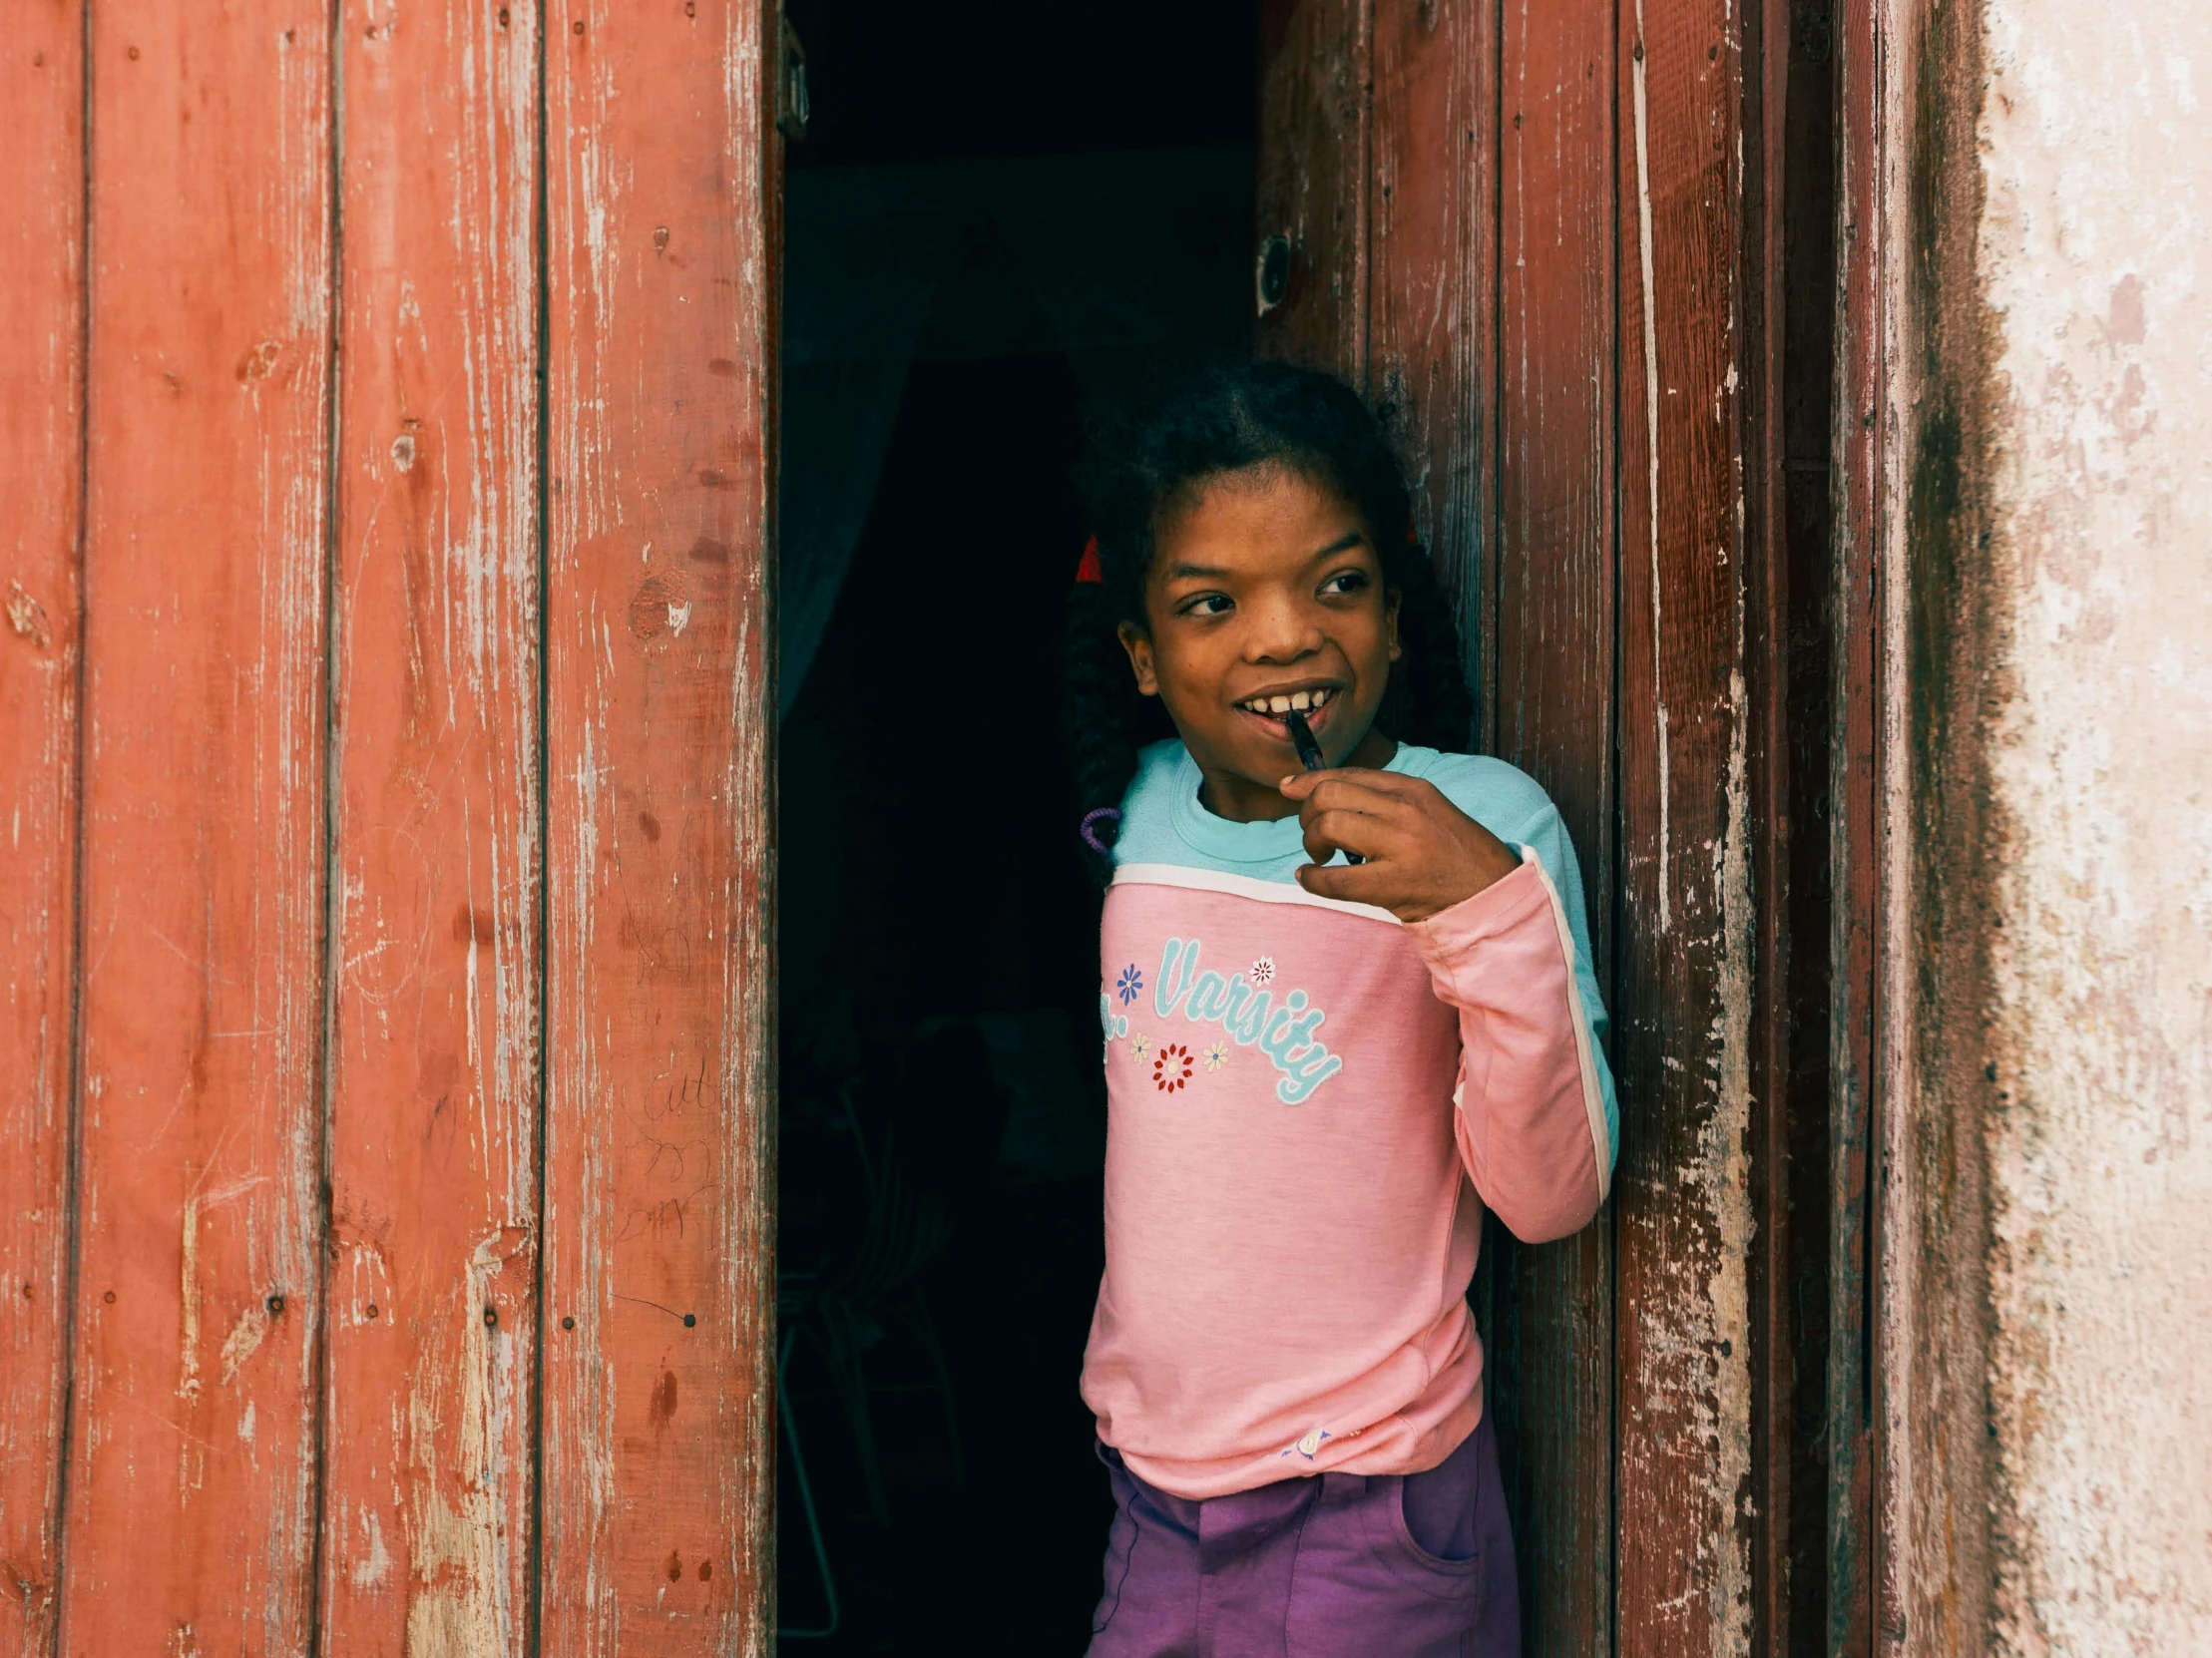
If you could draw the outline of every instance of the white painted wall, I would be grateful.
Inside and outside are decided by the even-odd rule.
[[[1987,1140],[1991,1214],[1998,1652],[2183,1657],[2212,1652],[2212,0],[1985,0],[1984,207],[1978,260],[1994,327],[1993,569],[2011,584],[2012,632],[1991,762],[2005,846],[1995,892],[1998,1107]]]

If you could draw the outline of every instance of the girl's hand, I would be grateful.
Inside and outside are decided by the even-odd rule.
[[[1519,855],[1480,824],[1456,808],[1433,784],[1382,769],[1338,768],[1292,776],[1280,783],[1281,794],[1299,805],[1306,852],[1316,861],[1295,871],[1301,887],[1317,895],[1386,908],[1404,922],[1421,921],[1481,892],[1520,867]],[[1362,856],[1363,864],[1337,866],[1326,863],[1339,850]]]

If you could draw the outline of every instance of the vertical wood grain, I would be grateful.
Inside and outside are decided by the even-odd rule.
[[[1496,17],[1493,5],[1389,4],[1374,10],[1368,393],[1407,451],[1418,531],[1462,617],[1470,683],[1477,688],[1478,727],[1487,733],[1496,713],[1490,683],[1497,464],[1497,175],[1493,163],[1497,132]]]
[[[1602,981],[1612,956],[1611,880],[1616,816],[1611,762],[1615,612],[1615,315],[1614,84],[1609,9],[1510,0],[1504,12],[1503,100],[1499,138],[1500,279],[1501,572],[1497,602],[1499,753],[1534,773],[1557,802],[1574,840],[1592,898],[1590,928]]]
[[[540,835],[536,339],[537,14],[534,5],[402,8],[387,0],[349,0],[342,10],[345,65],[341,363],[334,750],[337,814],[330,1155],[332,1194],[322,1624],[326,1652],[523,1654],[530,1602],[539,1113]]]
[[[772,1240],[772,672],[769,614],[778,157],[767,88],[774,11],[755,0],[700,0],[684,7],[571,3],[553,8],[547,32],[549,538],[547,595],[550,1069],[545,1224],[543,1650],[566,1654],[766,1652],[770,1646]]]
[[[1801,1100],[1792,1068],[1793,998],[1809,987],[1819,999],[1804,1012],[1816,1027],[1826,1022],[1821,983],[1806,987],[1798,971],[1800,951],[1825,956],[1825,924],[1812,917],[1801,938],[1798,843],[1811,838],[1813,795],[1801,790],[1791,715],[1793,665],[1814,643],[1800,640],[1795,608],[1803,588],[1786,514],[1784,205],[1790,182],[1784,125],[1788,110],[1790,0],[1759,0],[1738,10],[1740,167],[1735,337],[1740,488],[1739,551],[1744,598],[1743,659],[1750,878],[1755,899],[1749,1043],[1750,1126],[1746,1141],[1754,1232],[1748,1272],[1751,1373],[1749,1519],[1751,1538],[1751,1633],[1761,1651],[1790,1651],[1793,1597],[1800,1586],[1791,1542],[1799,1521],[1793,1452],[1801,1383],[1792,1312],[1802,1289],[1801,1260],[1811,1239],[1792,1210],[1799,1106],[1809,1102],[1815,1125],[1825,1119],[1826,1099]],[[1810,625],[1816,636],[1821,620],[1817,594]],[[1817,717],[1824,686],[1810,685]]]
[[[1263,0],[1260,19],[1260,131],[1255,192],[1255,242],[1282,234],[1293,248],[1285,300],[1257,318],[1254,345],[1259,354],[1329,368],[1361,387],[1367,380],[1370,100],[1373,0]]]
[[[1884,182],[1883,8],[1879,0],[1836,0],[1834,33],[1839,131],[1836,255],[1837,389],[1833,447],[1833,533],[1829,622],[1833,650],[1830,760],[1831,986],[1830,1235],[1826,1391],[1828,1628],[1825,1649],[1830,1658],[1866,1658],[1875,1651],[1885,1569],[1879,1552],[1889,1505],[1878,1497],[1882,1460],[1877,1412],[1875,1275],[1878,1250],[1883,968],[1879,949],[1882,890],[1881,827],[1891,803],[1884,798],[1882,605],[1877,576],[1884,565],[1887,426]]]
[[[1624,1150],[1616,1190],[1619,1405],[1616,1650],[1636,1658],[1747,1652],[1751,1641],[1752,1369],[1749,1264],[1754,1229],[1749,1168],[1754,1032],[1753,840],[1741,462],[1739,240],[1740,19],[1728,0],[1640,0],[1622,4],[1616,74],[1623,89],[1620,147],[1620,633],[1623,932],[1618,944]]]
[[[0,58],[0,293],[8,320],[0,338],[0,1651],[26,1655],[50,1653],[55,1632],[68,1325],[72,1021],[75,944],[83,366],[83,7],[71,0],[19,8]]]
[[[1611,984],[1616,878],[1615,726],[1617,570],[1616,455],[1615,80],[1610,6],[1547,6],[1511,0],[1504,6],[1499,139],[1501,525],[1497,603],[1497,752],[1531,772],[1557,801],[1582,864],[1599,983]],[[1612,1218],[1609,1213],[1569,1240],[1513,1251],[1501,1367],[1513,1383],[1509,1411],[1530,1652],[1596,1655],[1611,1651],[1615,1386],[1612,1357]]]
[[[323,1029],[326,465],[330,344],[331,94],[328,14],[293,0],[235,0],[217,26],[193,8],[121,2],[95,8],[91,33],[91,285],[86,585],[81,1251],[61,1644],[69,1654],[302,1652],[310,1639],[321,1224],[320,1062]]]

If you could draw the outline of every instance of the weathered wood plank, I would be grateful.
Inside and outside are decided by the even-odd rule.
[[[567,1654],[767,1652],[771,1617],[772,1077],[771,940],[773,667],[770,650],[776,235],[780,162],[766,86],[774,10],[753,0],[700,0],[679,9],[567,3],[551,13],[548,50],[549,463],[548,706],[550,1078],[545,1221],[543,1650]]]
[[[13,14],[0,67],[0,294],[9,323],[0,333],[0,808],[7,830],[0,842],[0,1354],[7,1381],[0,1393],[0,1652],[47,1654],[55,1636],[67,1342],[73,983],[75,953],[83,359],[83,8],[66,0]]]
[[[326,452],[328,442],[331,107],[328,14],[293,0],[236,0],[217,27],[188,8],[139,1],[97,7],[91,31],[91,279],[83,875],[81,1251],[61,1644],[67,1653],[301,1652],[309,1642],[322,1229],[320,1067],[323,1026]]]
[[[400,11],[387,0],[350,0],[343,10],[345,76],[335,753],[337,812],[330,1150],[332,1209],[327,1399],[338,1431],[326,1438],[321,1623],[327,1652],[525,1652],[531,1583],[540,975],[540,838],[535,215],[538,16],[533,4]]]
[[[1751,1037],[1751,1192],[1756,1228],[1750,1271],[1753,1638],[1760,1652],[1812,1652],[1824,1642],[1825,1468],[1818,1428],[1826,1349],[1828,1221],[1828,850],[1823,804],[1828,788],[1827,447],[1832,374],[1833,110],[1810,45],[1828,0],[1762,0],[1741,12],[1742,159],[1738,314],[1745,637],[1752,884],[1757,897]]]
[[[1496,714],[1491,687],[1497,463],[1494,389],[1497,369],[1496,17],[1490,5],[1388,5],[1374,10],[1368,394],[1402,438],[1414,486],[1416,526],[1460,612],[1480,729],[1487,734]]]
[[[1616,1194],[1618,1375],[1617,1651],[1652,1658],[1747,1652],[1751,1638],[1751,1358],[1748,1267],[1754,1237],[1747,1147],[1752,1111],[1754,924],[1743,570],[1740,387],[1740,18],[1726,0],[1645,0],[1622,6],[1616,75],[1625,93],[1620,143],[1620,381],[1622,936],[1619,942],[1624,1148]]]
[[[1613,251],[1615,85],[1610,18],[1603,8],[1540,6],[1513,0],[1504,7],[1499,145],[1501,525],[1497,605],[1498,752],[1533,773],[1559,805],[1582,862],[1600,983],[1611,983],[1617,813],[1613,772],[1617,548],[1614,428],[1617,270]],[[1538,1249],[1515,1248],[1503,1369],[1513,1382],[1514,1496],[1526,1591],[1527,1650],[1536,1654],[1603,1654],[1611,1651],[1614,1430],[1612,1219],[1609,1213],[1574,1238]]]
[[[1615,310],[1618,274],[1612,249],[1615,130],[1612,43],[1603,11],[1514,1],[1505,10],[1500,150],[1500,421],[1499,753],[1532,771],[1557,802],[1574,839],[1591,897],[1590,933],[1602,982],[1612,957],[1611,878],[1616,818],[1611,750],[1615,589]]]
[[[1887,344],[1882,227],[1885,99],[1880,58],[1884,11],[1878,0],[1837,0],[1833,35],[1840,139],[1837,172],[1837,382],[1833,458],[1833,553],[1828,629],[1833,648],[1830,756],[1831,969],[1828,1313],[1825,1418],[1828,1466],[1826,1652],[1833,1658],[1867,1658],[1875,1651],[1880,1575],[1874,1297],[1880,1055],[1881,827],[1885,816],[1881,666],[1883,619],[1877,578],[1884,562]]]
[[[1330,368],[1359,386],[1367,381],[1370,99],[1373,0],[1262,0],[1260,26],[1259,144],[1255,200],[1256,255],[1274,235],[1286,238],[1291,252],[1285,297],[1257,317],[1254,345],[1259,354]]]

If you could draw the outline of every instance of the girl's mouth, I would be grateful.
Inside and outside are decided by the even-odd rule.
[[[1238,710],[1258,722],[1274,740],[1288,746],[1291,741],[1285,715],[1294,709],[1304,715],[1309,727],[1317,732],[1325,723],[1340,693],[1336,686],[1318,686],[1287,692],[1266,694],[1248,698],[1234,704]]]

